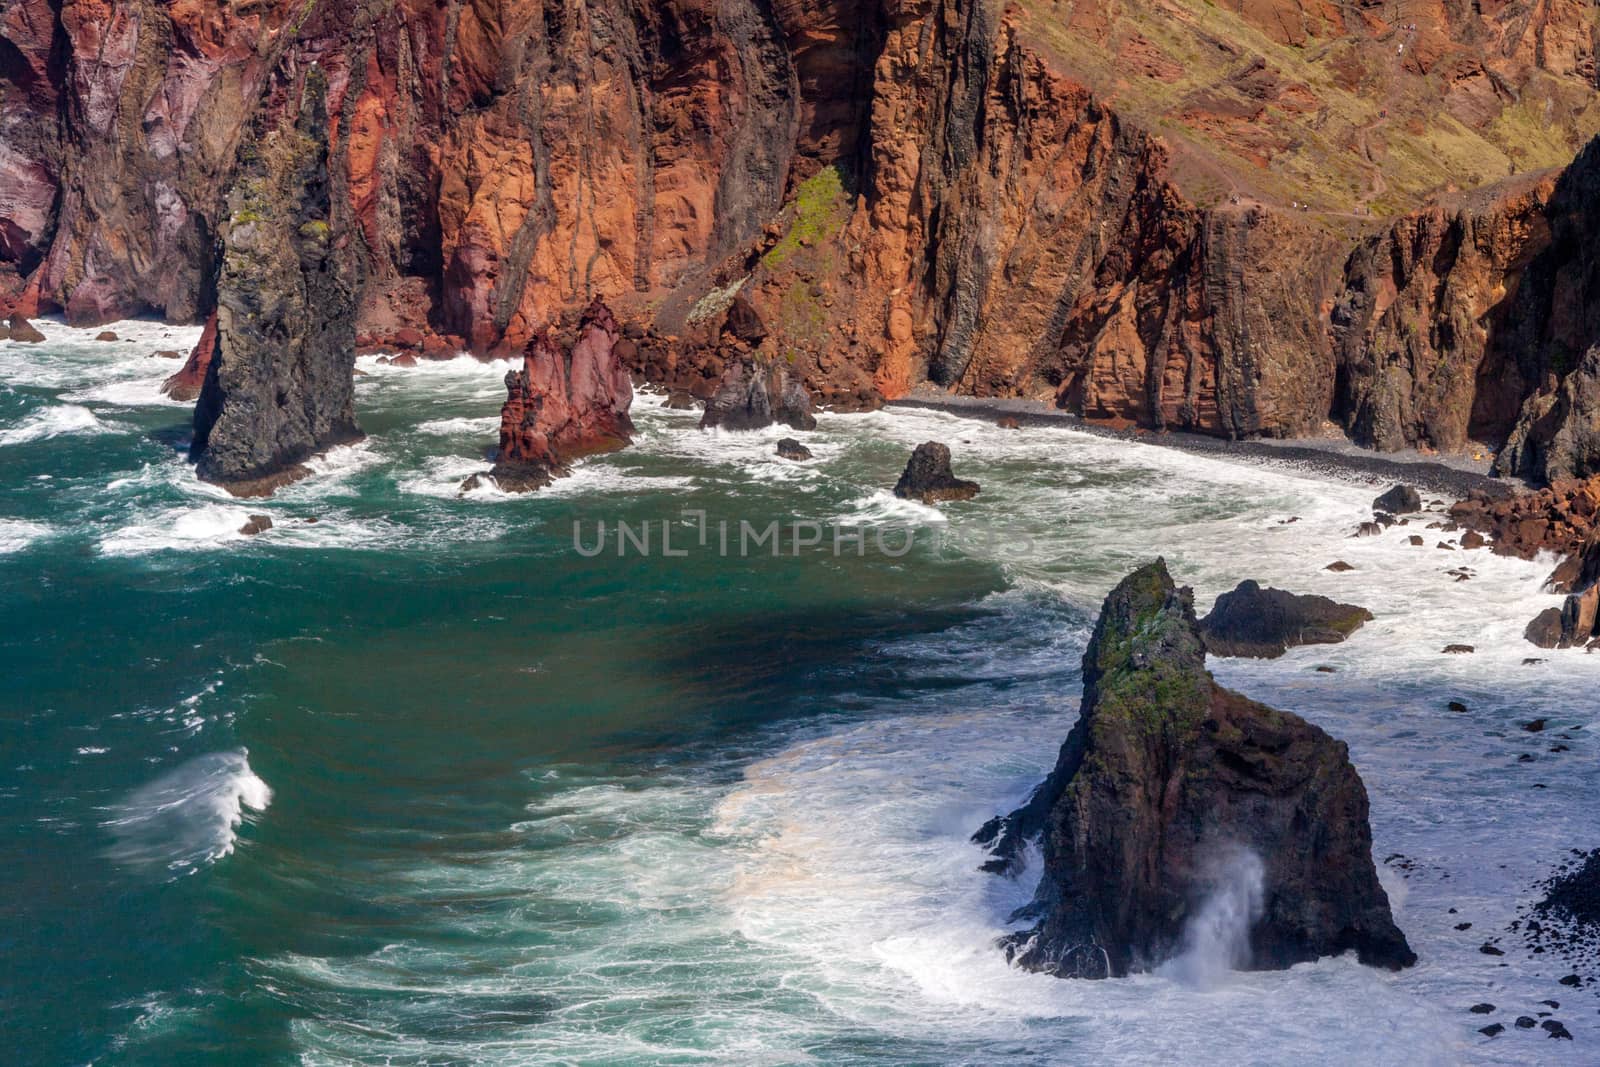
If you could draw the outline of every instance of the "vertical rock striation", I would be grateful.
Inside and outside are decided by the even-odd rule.
[[[196,407],[193,449],[200,476],[243,496],[265,495],[304,473],[303,461],[328,447],[361,439],[354,415],[354,314],[359,275],[328,166],[327,81],[321,69],[313,66],[302,78],[296,109],[279,124],[261,129],[242,146],[238,178],[229,193],[217,294],[216,342]]]
[[[1107,597],[1084,659],[1084,693],[1080,716],[1063,746],[1056,767],[1022,809],[986,824],[975,839],[993,849],[992,872],[1016,871],[1028,841],[1040,841],[1044,870],[1035,898],[1021,916],[1037,921],[1033,928],[1006,938],[1006,951],[1020,966],[1068,977],[1106,977],[1154,967],[1178,951],[1186,922],[1212,890],[1215,860],[1238,849],[1253,853],[1262,863],[1262,909],[1249,932],[1250,966],[1267,970],[1354,950],[1364,963],[1396,969],[1416,960],[1393,920],[1372,860],[1366,791],[1342,744],[1299,717],[1261,705],[1217,685],[1205,667],[1205,653],[1189,590],[1177,588],[1159,560],[1130,574]]]
[[[629,416],[633,385],[616,352],[622,334],[610,309],[596,297],[580,321],[576,341],[566,353],[549,330],[541,331],[528,345],[522,369],[507,373],[508,399],[503,407],[498,456],[489,476],[503,490],[515,492],[533,491],[568,473],[569,463],[585,455],[619,449],[629,443],[634,428]],[[476,487],[482,476],[473,476],[463,485],[464,490]]]

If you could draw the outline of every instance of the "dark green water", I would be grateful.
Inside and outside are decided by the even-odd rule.
[[[1449,684],[1491,700],[1494,664],[1437,664],[1430,647],[1461,602],[1392,546],[1344,547],[1343,529],[1369,491],[1044,431],[1024,438],[930,414],[825,419],[806,467],[771,458],[772,438],[701,435],[690,416],[641,400],[638,447],[588,465],[549,495],[455,498],[492,438],[504,367],[375,368],[359,387],[368,444],[334,454],[316,477],[261,505],[241,505],[196,484],[182,459],[187,411],[155,400],[151,349],[163,327],[118,328],[129,343],[97,347],[56,326],[45,350],[0,346],[0,676],[0,825],[4,826],[0,990],[9,1063],[896,1063],[1120,1061],[1207,1045],[1194,1061],[1291,1062],[1350,1046],[1460,1063],[1465,1032],[1447,1009],[1466,955],[1434,938],[1432,912],[1402,924],[1445,965],[1409,980],[1375,976],[1346,961],[1195,994],[1153,977],[1087,992],[1007,970],[988,945],[1026,889],[980,877],[965,835],[1039,777],[1072,720],[1082,642],[1099,596],[1130,563],[1161,551],[1209,596],[1244,575],[1305,574],[1329,552],[1370,556],[1374,643],[1239,671],[1233,683],[1297,703],[1349,738],[1370,779],[1380,845],[1448,855],[1524,816],[1483,777],[1479,740],[1441,756],[1445,727],[1406,721],[1406,696]],[[916,524],[921,536],[910,555],[752,554],[581,556],[571,530],[672,521],[676,543],[695,543],[686,509],[760,526],[802,518]],[[912,442],[949,438],[986,494],[949,520],[886,495]],[[1506,597],[1532,598],[1533,568],[1505,560],[1483,568]],[[1501,814],[1434,843],[1461,803],[1493,797]],[[1541,804],[1580,804],[1595,779],[1561,768]],[[271,514],[275,530],[253,541],[234,533],[251,511]],[[982,540],[1000,525],[1033,541],[1023,555]],[[1569,839],[1546,811],[1526,849]],[[1309,668],[1330,656],[1348,668],[1340,691]],[[1538,681],[1504,707],[1560,691]],[[1287,1055],[1260,1059],[1263,1026]],[[1485,908],[1504,885],[1474,887]]]

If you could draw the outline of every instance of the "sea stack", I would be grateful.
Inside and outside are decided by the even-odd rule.
[[[1011,875],[1020,870],[1027,844],[1040,843],[1044,871],[1033,901],[1015,917],[1035,920],[1035,926],[1004,939],[1006,954],[1021,967],[1068,977],[1111,977],[1153,968],[1180,952],[1187,923],[1225,883],[1227,858],[1245,855],[1259,880],[1259,912],[1250,924],[1248,958],[1236,962],[1249,969],[1275,969],[1353,950],[1365,964],[1399,970],[1416,959],[1394,920],[1372,858],[1367,794],[1343,744],[1297,716],[1267,707],[1217,685],[1205,667],[1205,651],[1189,588],[1176,588],[1162,560],[1128,575],[1107,598],[1083,661],[1084,689],[1080,717],[1062,748],[1055,769],[1021,809],[987,823],[974,838],[994,852],[985,870]]]
[[[617,450],[629,444],[634,428],[629,413],[633,394],[631,380],[616,351],[621,332],[611,310],[596,297],[580,319],[577,339],[569,352],[564,352],[549,329],[542,330],[528,343],[522,368],[506,375],[508,398],[503,407],[497,462],[488,475],[500,489],[510,492],[533,491],[568,473],[570,463],[581,456]],[[463,484],[463,491],[476,487],[484,476],[474,475]]]
[[[917,500],[930,505],[940,502],[973,499],[981,489],[977,482],[956,478],[953,473],[950,448],[941,442],[926,442],[916,447],[894,489],[894,495],[904,499]]]
[[[239,151],[239,173],[229,192],[217,289],[217,332],[196,408],[193,450],[200,476],[240,496],[263,496],[307,473],[303,461],[331,447],[361,439],[354,413],[355,314],[360,268],[342,218],[345,210],[330,193],[327,81],[320,67],[307,70],[296,113],[249,135]]]

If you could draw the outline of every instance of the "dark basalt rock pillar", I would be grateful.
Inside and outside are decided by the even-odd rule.
[[[242,496],[266,495],[306,473],[302,462],[327,448],[361,439],[354,412],[355,316],[361,266],[350,244],[341,199],[331,195],[326,76],[315,66],[305,75],[297,113],[256,131],[240,148],[238,175],[228,195],[219,274],[216,343],[196,407],[193,452],[200,476]]]
[[[1217,858],[1242,849],[1254,854],[1261,866],[1261,912],[1249,931],[1250,968],[1277,969],[1354,949],[1364,963],[1398,970],[1416,959],[1393,919],[1372,859],[1367,794],[1343,744],[1297,716],[1267,707],[1217,685],[1205,667],[1205,653],[1189,590],[1177,588],[1160,560],[1135,571],[1108,596],[1084,659],[1084,693],[1080,717],[1061,750],[1056,768],[1020,810],[986,824],[975,839],[995,852],[986,870],[1012,874],[1021,868],[1025,844],[1040,841],[1044,870],[1034,901],[1017,916],[1037,923],[1003,942],[1013,961],[1026,968],[1069,977],[1107,977],[1153,967],[1177,954],[1187,922],[1212,890]]]

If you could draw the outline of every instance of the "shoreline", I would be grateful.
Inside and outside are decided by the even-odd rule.
[[[884,403],[884,409],[915,409],[939,411],[965,418],[992,420],[1001,417],[1015,418],[1020,426],[1044,426],[1068,429],[1105,438],[1141,443],[1215,458],[1257,461],[1315,475],[1376,484],[1404,483],[1438,494],[1463,499],[1475,490],[1506,498],[1526,488],[1520,481],[1496,477],[1464,460],[1456,463],[1441,459],[1397,459],[1407,453],[1385,454],[1368,451],[1346,441],[1319,441],[1303,438],[1284,440],[1263,439],[1231,440],[1182,431],[1156,431],[1145,429],[1122,429],[1093,422],[1037,401],[1018,398],[972,397],[922,391]]]

